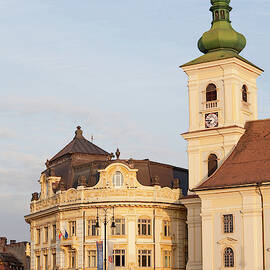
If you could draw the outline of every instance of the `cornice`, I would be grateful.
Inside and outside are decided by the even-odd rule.
[[[219,135],[232,134],[233,131],[236,134],[244,134],[245,130],[244,128],[236,125],[233,126],[227,126],[209,129],[197,130],[184,133],[181,134],[183,138],[187,140],[190,139],[206,137]]]

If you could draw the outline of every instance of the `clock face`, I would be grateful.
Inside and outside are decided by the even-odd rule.
[[[215,113],[210,113],[205,115],[205,126],[206,128],[210,128],[217,127],[218,125],[218,114],[217,112]]]

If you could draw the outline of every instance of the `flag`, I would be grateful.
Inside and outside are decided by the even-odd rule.
[[[64,238],[67,239],[68,238],[68,234],[66,230],[65,231]]]
[[[96,242],[97,250],[97,270],[103,270],[103,241],[98,241]]]
[[[113,253],[113,249],[114,245],[112,241],[108,241],[108,270],[114,270],[114,266]]]
[[[61,240],[61,238],[63,235],[61,231],[59,231],[59,240]]]

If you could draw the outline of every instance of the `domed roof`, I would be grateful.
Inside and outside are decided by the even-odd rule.
[[[233,9],[229,6],[230,0],[211,0],[212,6],[210,9],[213,15],[212,27],[209,31],[205,32],[198,42],[198,46],[199,50],[205,54],[211,52],[218,50],[229,50],[234,52],[239,53],[243,50],[246,44],[246,40],[244,36],[233,29],[231,25],[230,16],[230,11]]]
[[[78,126],[76,131],[75,132],[75,136],[73,140],[58,153],[50,160],[50,162],[55,160],[67,154],[72,154],[77,153],[95,155],[102,155],[109,156],[110,154],[94,144],[83,137],[82,133],[83,133],[80,126]]]

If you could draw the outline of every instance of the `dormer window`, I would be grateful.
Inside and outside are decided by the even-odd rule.
[[[211,84],[208,85],[206,89],[206,100],[207,102],[212,101],[218,100],[217,99],[217,90],[216,85],[211,83]]]
[[[122,187],[123,183],[123,176],[121,172],[120,171],[116,171],[113,177],[113,186],[117,188]]]
[[[245,85],[243,85],[242,88],[242,100],[245,102],[247,102],[248,98],[247,90],[247,86]]]

